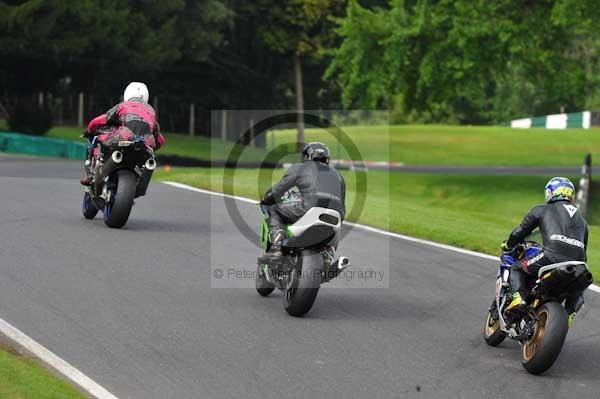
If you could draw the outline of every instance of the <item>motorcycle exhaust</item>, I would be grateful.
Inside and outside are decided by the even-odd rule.
[[[564,276],[567,276],[575,273],[576,269],[577,268],[573,265],[568,265],[564,266],[559,269],[559,273]]]
[[[114,151],[111,157],[114,162],[117,163],[117,164],[122,162],[123,158],[123,153],[119,151]]]
[[[145,164],[145,168],[152,171],[153,170],[156,168],[156,161],[152,158],[151,158],[147,160]]]
[[[347,268],[350,264],[350,262],[348,258],[346,257],[341,257],[335,262],[334,262],[332,266],[336,266],[334,267],[341,272],[343,270]]]
[[[344,257],[340,257],[339,259],[332,263],[328,271],[323,274],[322,282],[327,282],[339,276],[340,273],[348,267],[350,266],[350,262],[348,258]]]

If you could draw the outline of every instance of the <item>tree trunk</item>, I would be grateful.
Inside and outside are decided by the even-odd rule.
[[[189,135],[194,137],[195,133],[195,104],[191,103],[189,107]]]
[[[295,86],[296,90],[296,111],[298,116],[297,121],[297,137],[298,149],[301,150],[304,145],[305,141],[304,128],[304,118],[303,111],[304,113],[303,91],[302,72],[301,57],[299,53],[295,51],[294,58]]]

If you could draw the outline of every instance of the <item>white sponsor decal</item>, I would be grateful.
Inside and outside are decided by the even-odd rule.
[[[528,266],[538,261],[544,257],[544,253],[541,253],[535,257],[528,260],[524,263]]]
[[[581,248],[585,248],[585,247],[584,243],[578,240],[564,236],[565,235],[563,235],[554,234],[550,236],[550,239],[554,241],[558,241],[574,246]]]
[[[578,208],[572,205],[567,205],[563,204],[563,205],[569,214],[571,218],[573,217],[576,212],[577,212]]]
[[[333,199],[338,201],[342,201],[341,200],[339,197],[329,193],[321,192],[317,192],[316,195],[322,197]]]

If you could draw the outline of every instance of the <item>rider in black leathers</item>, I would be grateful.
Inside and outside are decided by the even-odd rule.
[[[281,250],[284,238],[284,224],[290,224],[295,222],[299,219],[312,207],[321,207],[335,210],[340,212],[343,221],[345,214],[345,182],[339,172],[329,165],[330,155],[328,147],[324,143],[315,142],[306,144],[302,152],[304,162],[291,166],[280,181],[268,190],[263,199],[262,203],[269,206],[269,237],[271,245],[267,258],[272,262],[277,262],[283,254]],[[282,201],[284,194],[286,198]]]
[[[549,181],[546,187],[546,204],[536,206],[526,215],[521,224],[514,229],[507,240],[503,245],[503,250],[510,251],[518,244],[523,242],[528,235],[532,233],[538,227],[542,237],[543,251],[531,259],[524,259],[520,262],[513,265],[511,269],[510,280],[513,296],[513,300],[506,310],[519,308],[525,304],[523,300],[527,293],[527,277],[537,277],[540,268],[546,265],[567,261],[587,261],[586,251],[588,238],[588,228],[587,224],[577,207],[572,204],[574,193],[574,187],[568,179],[555,177]],[[567,298],[565,307],[572,321],[576,312],[583,306],[583,291]]]

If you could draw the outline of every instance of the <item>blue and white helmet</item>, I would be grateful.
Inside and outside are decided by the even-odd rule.
[[[549,180],[545,187],[545,202],[549,203],[560,200],[567,200],[573,202],[574,197],[575,193],[575,188],[572,182],[568,178],[560,177],[554,177]]]

